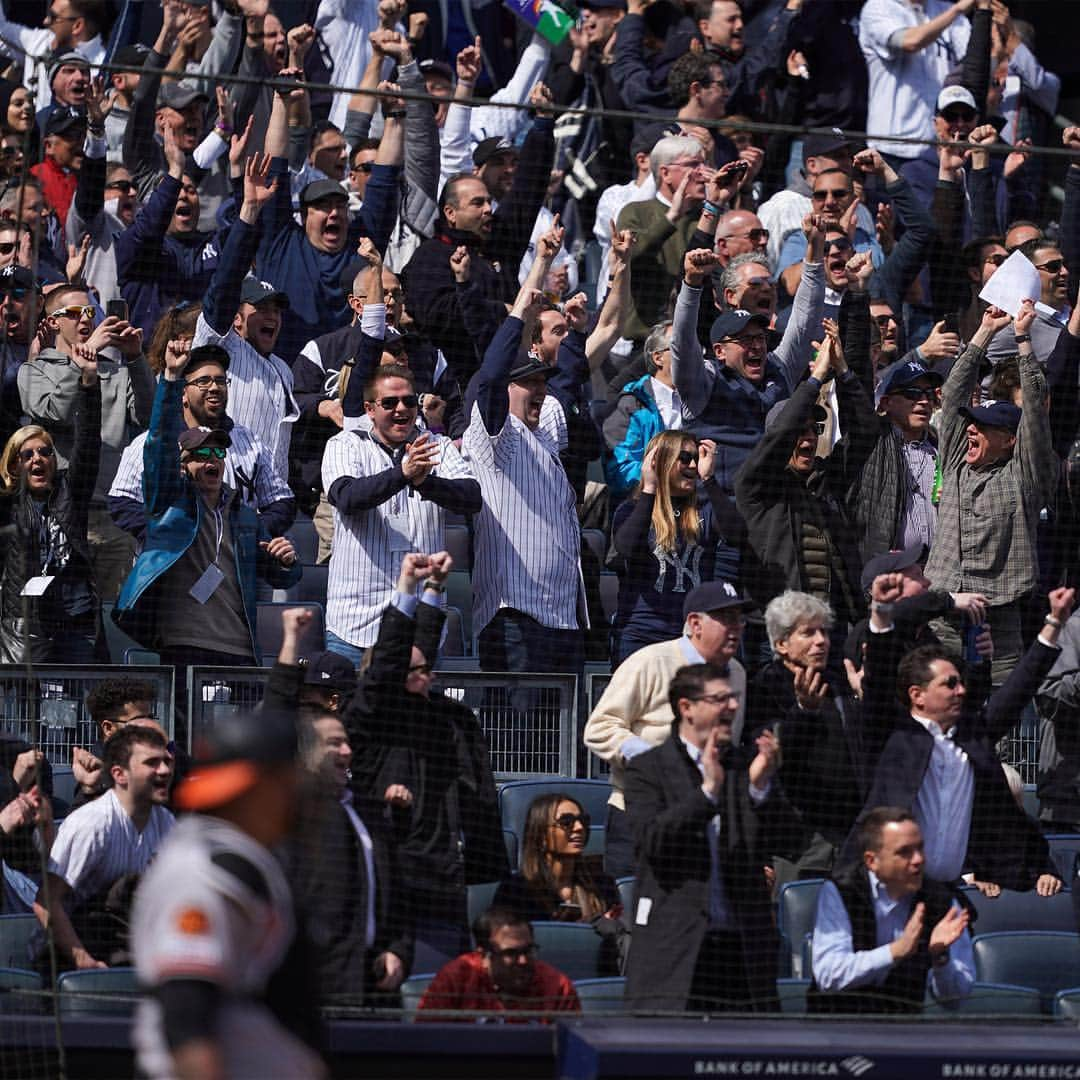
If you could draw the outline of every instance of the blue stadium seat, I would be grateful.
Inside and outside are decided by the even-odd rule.
[[[781,975],[789,974],[795,977],[809,976],[809,972],[803,970],[803,945],[806,935],[813,932],[818,894],[824,879],[809,879],[802,881],[789,882],[781,888],[778,899],[778,929],[781,939]]]
[[[582,1006],[582,1012],[586,1015],[607,1015],[618,1014],[624,1011],[623,1000],[625,977],[602,977],[575,980],[574,985]]]
[[[52,766],[52,784],[54,800],[59,799],[70,806],[76,793],[78,785],[75,780],[71,765],[53,764]]]
[[[469,528],[465,525],[448,525],[444,526],[444,540],[445,550],[452,556],[454,569],[458,571],[468,571],[471,567]]]
[[[777,992],[780,1003],[781,1012],[786,1015],[804,1015],[807,1010],[807,994],[811,984],[811,978],[791,978],[783,977],[776,980]]]
[[[582,529],[582,537],[591,549],[601,567],[603,568],[607,551],[607,540],[603,531],[599,529]]]
[[[518,864],[518,838],[513,832],[507,829],[503,829],[502,834],[507,853],[508,861],[511,868],[517,868]]]
[[[1080,938],[1077,934],[1043,931],[1009,931],[976,935],[974,946],[977,981],[1022,986],[1037,990],[1042,997],[1043,1011],[1050,1012],[1054,995],[1060,991],[1080,984]]]
[[[305,607],[313,613],[313,625],[309,627],[302,643],[302,651],[307,652],[319,651],[325,648],[323,606],[317,603],[259,602],[257,606],[257,639],[262,655],[263,666],[272,666],[279,652],[283,636],[281,615],[284,610],[294,607]]]
[[[1055,996],[1053,1007],[1054,1015],[1062,1018],[1080,1022],[1080,986],[1059,991]]]
[[[922,1011],[927,1016],[964,1015],[1038,1016],[1042,1014],[1043,1008],[1041,996],[1037,989],[1018,985],[975,982],[972,987],[970,994],[963,999],[941,1002],[928,997]]]
[[[138,990],[134,968],[115,967],[103,969],[64,972],[57,979],[58,1002],[61,1014],[80,1013],[93,1013],[105,1015],[131,1015],[138,999]]]
[[[972,933],[978,935],[996,932],[1029,930],[1070,932],[1076,928],[1071,895],[1067,890],[1050,897],[1039,897],[1034,891],[1020,892],[1005,889],[997,898],[986,898],[975,888],[965,888],[964,892],[979,916],[972,925]]]
[[[403,1019],[407,1021],[414,1021],[422,995],[435,977],[436,973],[432,972],[409,976],[402,984],[400,990],[403,1007]]]
[[[38,925],[36,917],[32,913],[0,915],[0,967],[11,968],[23,968],[30,963],[29,945],[33,934]]]
[[[456,658],[461,658],[467,655],[466,641],[464,631],[464,622],[462,614],[458,608],[447,605],[446,612],[445,635],[440,652],[441,657]]]
[[[446,582],[446,599],[448,606],[454,607],[460,612],[462,621],[462,630],[466,648],[466,655],[473,655],[472,604],[472,583],[468,572],[454,570],[448,576]]]
[[[1045,837],[1049,845],[1051,858],[1067,889],[1071,889],[1076,875],[1076,865],[1077,857],[1080,853],[1080,834],[1072,833],[1063,834],[1049,834]]]
[[[499,881],[470,884],[466,887],[467,895],[467,906],[468,918],[470,929],[478,917],[491,907],[492,901],[500,883]]]
[[[275,598],[280,602],[286,602],[293,606],[299,603],[317,603],[325,608],[327,597],[329,564],[321,565],[303,565],[301,580],[286,591],[275,590]]]
[[[591,979],[600,977],[601,952],[604,940],[589,924],[552,921],[537,921],[532,923],[534,939],[539,947],[539,957],[572,979]]]
[[[633,909],[636,891],[636,877],[624,877],[617,880],[617,885],[624,912],[624,918],[629,926],[633,920]]]
[[[36,1013],[42,1011],[45,1003],[45,998],[32,996],[19,991],[38,991],[42,989],[40,976],[34,971],[11,967],[0,967],[0,1013]]]
[[[293,524],[286,534],[290,540],[296,552],[298,559],[305,569],[305,575],[307,568],[316,564],[318,554],[319,538],[312,519],[303,514],[298,514]]]
[[[109,651],[112,664],[130,663],[125,658],[126,651],[135,648],[140,648],[139,644],[116,625],[111,616],[115,603],[102,603],[102,617],[105,631],[106,643]]]
[[[142,666],[159,666],[160,662],[160,654],[156,652],[138,647],[125,649],[123,656],[123,664],[127,665]],[[183,677],[182,673],[179,677]]]
[[[1035,784],[1025,784],[1023,788],[1023,807],[1028,816],[1037,822],[1039,819],[1039,802],[1037,794],[1037,788]]]
[[[616,614],[619,586],[619,577],[613,573],[601,573],[598,580],[600,596],[606,621],[610,623]]]
[[[518,840],[518,860],[521,856],[525,824],[529,805],[539,796],[550,793],[563,793],[578,802],[590,817],[594,827],[590,834],[588,852],[592,853],[602,849],[603,828],[607,811],[607,800],[610,794],[610,784],[606,781],[565,778],[547,780],[522,780],[509,782],[502,787],[499,796],[500,812],[503,828],[514,833]],[[592,832],[599,832],[598,838],[594,839]]]

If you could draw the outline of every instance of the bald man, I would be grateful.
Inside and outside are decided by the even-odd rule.
[[[716,250],[722,266],[726,266],[731,259],[740,254],[751,252],[765,253],[768,245],[769,233],[763,226],[759,218],[752,211],[739,209],[727,212],[719,221],[716,231]]]

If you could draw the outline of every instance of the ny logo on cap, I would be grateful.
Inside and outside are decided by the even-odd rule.
[[[738,596],[738,591],[729,583],[724,581],[723,586],[725,594],[736,599]]]
[[[265,289],[270,291],[274,291],[274,286],[270,283],[264,280],[259,282],[260,286]]]
[[[731,313],[735,316],[740,318],[745,317],[750,317],[751,313],[747,310],[743,309],[736,309]]]

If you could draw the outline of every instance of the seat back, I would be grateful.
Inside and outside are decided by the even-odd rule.
[[[1053,1006],[1054,1015],[1080,1023],[1080,987],[1059,991],[1055,996]]]
[[[313,617],[302,642],[302,651],[307,652],[321,651],[325,648],[324,631],[324,613],[322,605],[317,603],[259,602],[257,606],[257,638],[264,666],[272,666],[280,650],[283,637],[281,617],[283,610],[300,607],[310,611]]]
[[[587,1015],[594,1014],[607,1015],[620,1014],[624,1011],[623,1002],[625,977],[600,977],[575,980],[574,986],[582,1006],[582,1012]]]
[[[1009,931],[977,935],[974,942],[977,981],[1022,986],[1037,990],[1043,998],[1043,1011],[1050,1011],[1053,998],[1059,991],[1080,985],[1080,938],[1077,934],[1045,931]]]
[[[973,1014],[978,1015],[1037,1016],[1043,1013],[1042,999],[1037,989],[1016,985],[977,982],[973,984],[969,994],[962,999],[943,1001],[928,999],[923,1008],[924,1015],[934,1016],[955,1014],[968,1015]]]
[[[811,983],[811,978],[791,978],[783,977],[776,980],[777,992],[780,1003],[781,1013],[789,1015],[804,1015],[807,1010],[807,996]]]
[[[473,884],[466,886],[468,918],[470,929],[475,922],[477,918],[491,907],[492,901],[499,886],[500,881],[494,881]]]
[[[31,913],[4,915],[0,916],[0,967],[11,968],[23,968],[28,966],[32,960],[29,951],[31,939],[38,925],[36,917]]]
[[[471,566],[471,559],[469,529],[466,525],[454,525],[446,524],[444,528],[444,549],[452,556],[454,569],[458,571],[468,571]]]
[[[428,987],[435,977],[435,973],[428,973],[413,975],[406,979],[400,987],[403,1009],[403,1019],[407,1021],[415,1020],[421,998]]]
[[[53,764],[52,769],[52,786],[54,799],[59,799],[70,806],[75,796],[78,787],[71,765],[59,765]]]
[[[312,519],[302,514],[298,514],[287,534],[292,544],[299,562],[306,568],[315,565],[317,560],[319,544],[319,537]]]
[[[813,932],[818,894],[824,879],[808,879],[788,883],[781,887],[778,899],[778,930],[781,937],[783,951],[789,959],[791,975],[797,978],[810,976],[810,972],[803,969],[803,943],[806,935]]]
[[[41,978],[36,972],[17,968],[0,967],[0,1013],[36,1013],[42,1011],[46,999],[25,992],[41,990]]]
[[[131,1015],[139,996],[134,968],[110,968],[64,972],[57,979],[58,1002],[61,1013],[92,1013],[112,1015]]]
[[[998,897],[988,898],[974,888],[968,888],[963,891],[978,915],[971,928],[976,935],[1006,931],[1052,931],[1071,932],[1076,926],[1071,893],[1065,890],[1049,897],[1041,897],[1033,890],[1025,892],[1003,890]]]
[[[532,923],[534,939],[539,948],[539,958],[559,970],[573,980],[597,978],[601,976],[600,964],[603,939],[589,924],[552,921],[537,921]]]
[[[499,798],[500,812],[503,829],[513,832],[517,839],[519,862],[523,852],[524,830],[529,807],[537,797],[552,793],[561,793],[579,803],[591,819],[594,829],[603,829],[607,811],[607,800],[610,795],[610,786],[608,781],[558,778],[550,780],[522,780],[509,782],[501,788]],[[596,852],[601,843],[590,835],[589,853]]]
[[[1051,858],[1058,873],[1064,882],[1066,889],[1071,889],[1076,875],[1077,856],[1080,855],[1080,834],[1052,834],[1045,836],[1050,848]]]

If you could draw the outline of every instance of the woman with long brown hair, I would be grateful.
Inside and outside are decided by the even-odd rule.
[[[567,794],[551,793],[537,797],[529,806],[522,843],[522,871],[502,882],[492,902],[495,907],[511,909],[529,920],[592,922],[602,918],[617,918],[621,912],[617,887],[613,878],[601,872],[593,873],[584,852],[589,839],[590,819],[579,804]]]
[[[74,349],[71,359],[81,370],[72,457],[66,468],[59,468],[53,440],[47,430],[37,425],[23,426],[10,437],[0,456],[0,659],[4,663],[40,662],[91,663],[107,658],[103,655],[99,600],[94,587],[87,534],[87,515],[98,472],[101,443],[101,393],[95,352],[83,346]]]
[[[644,646],[678,637],[683,627],[683,604],[686,594],[701,583],[737,573],[737,567],[717,567],[717,544],[723,544],[726,551],[739,548],[745,536],[745,525],[732,500],[718,486],[714,477],[716,446],[711,440],[698,440],[687,432],[669,429],[654,436],[646,448],[640,479],[632,496],[615,511],[612,529],[615,556],[609,560],[621,579],[613,628],[613,667]]]

